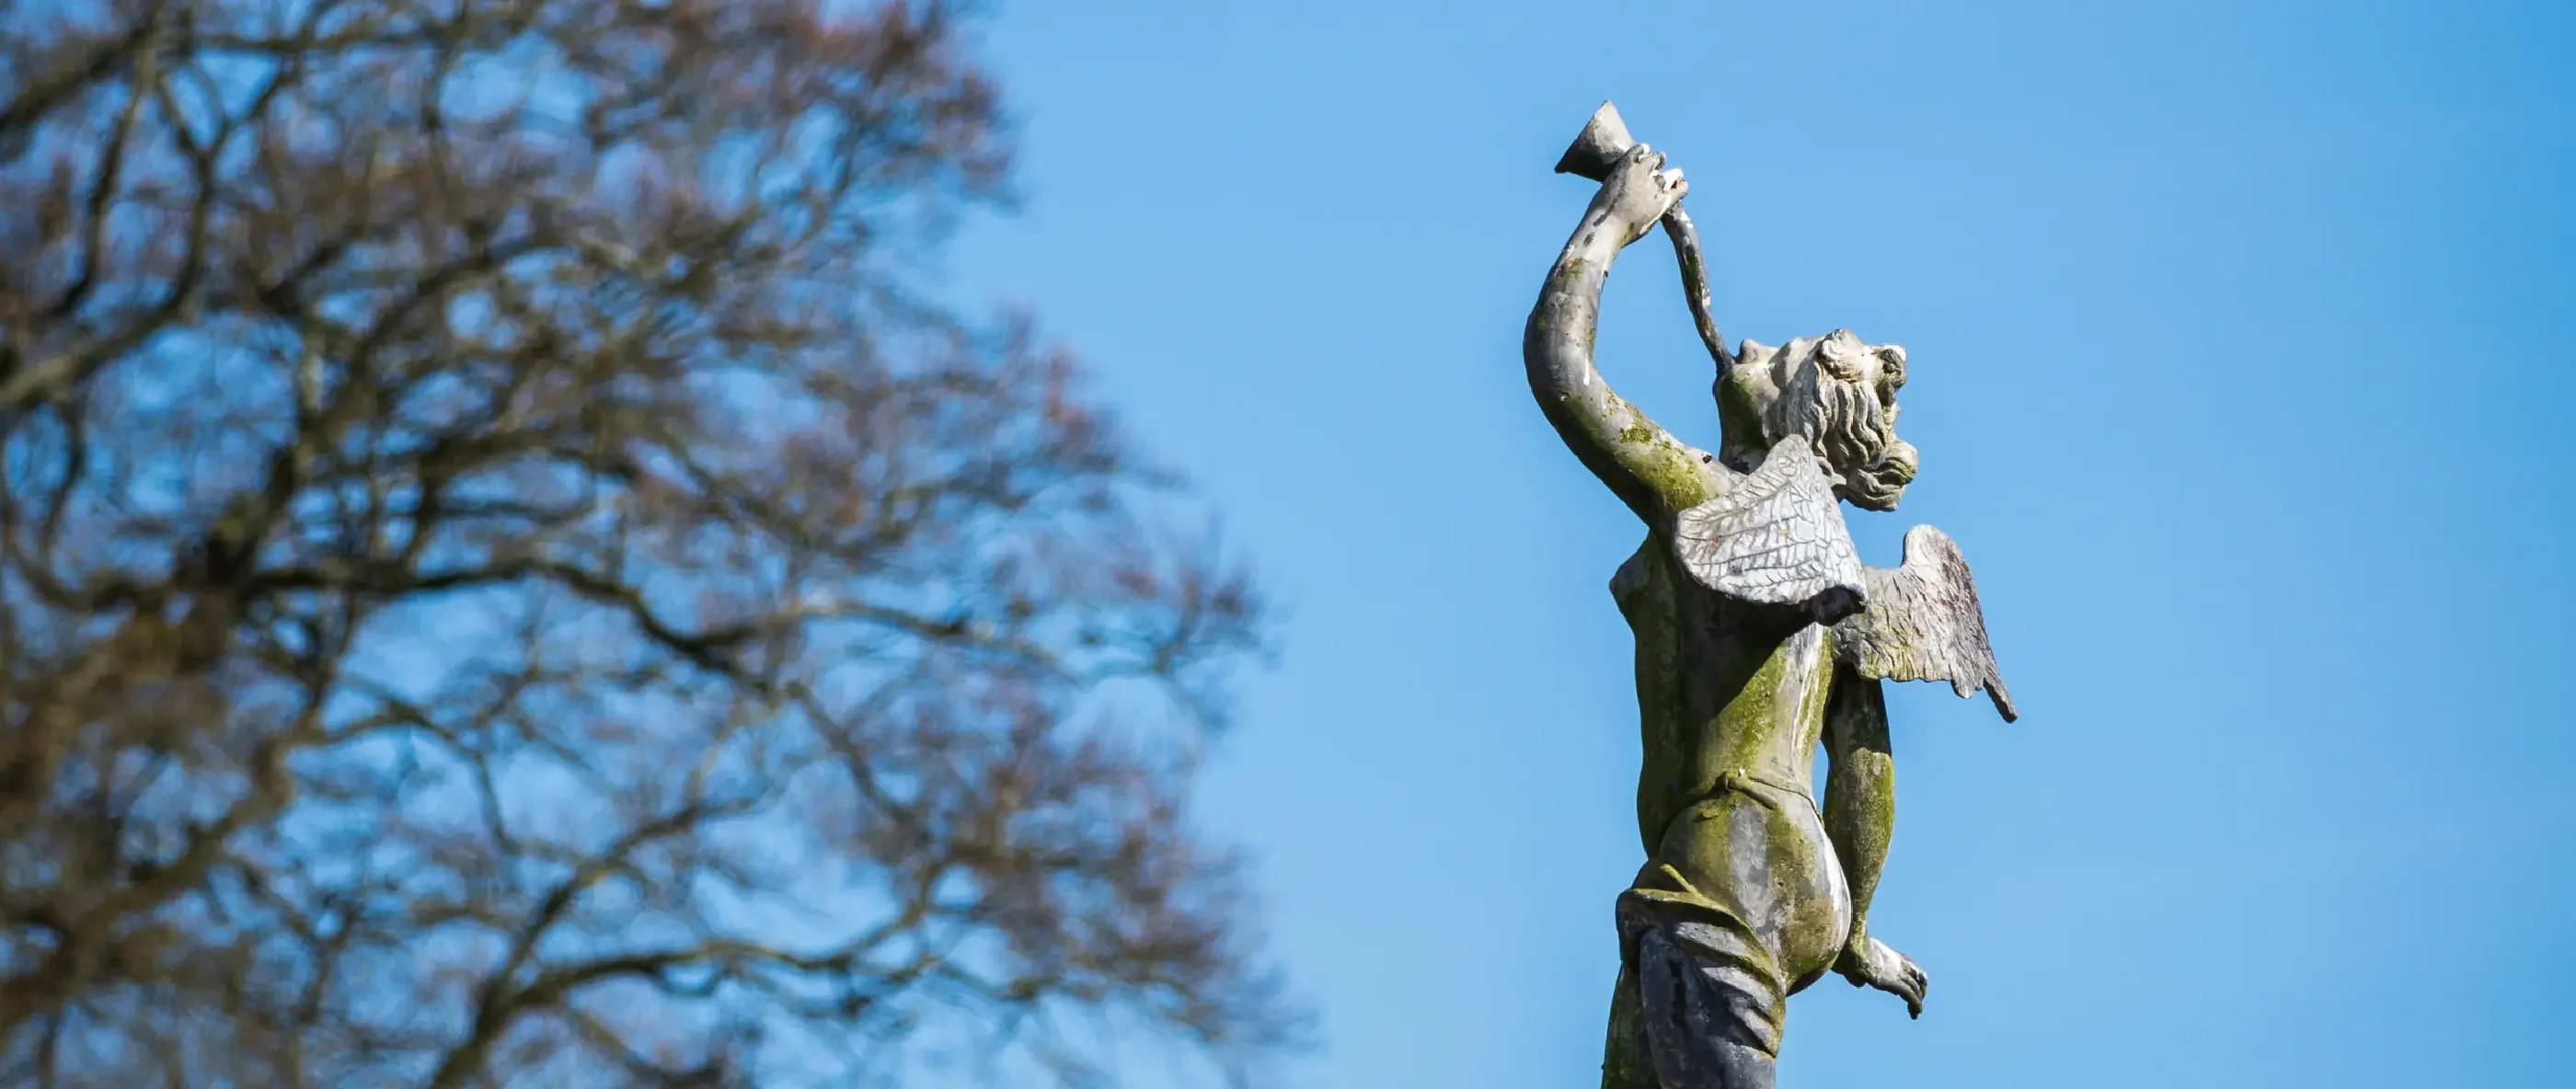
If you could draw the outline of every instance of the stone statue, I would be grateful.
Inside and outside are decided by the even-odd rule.
[[[1916,472],[1916,452],[1893,433],[1908,358],[1899,346],[1866,344],[1846,331],[1729,351],[1711,319],[1697,239],[1679,204],[1688,187],[1660,154],[1630,140],[1614,109],[1605,103],[1557,168],[1602,183],[1552,269],[1525,331],[1525,363],[1534,396],[1568,447],[1646,524],[1646,540],[1611,579],[1610,590],[1633,631],[1643,750],[1636,809],[1647,862],[1616,904],[1621,963],[1604,1062],[1604,1089],[1741,1089],[1772,1086],[1787,998],[1830,971],[1898,996],[1919,1017],[1927,980],[1921,968],[1871,934],[1868,910],[1890,839],[1894,796],[1882,680],[1944,680],[1963,697],[1983,688],[2007,722],[2016,714],[1994,664],[1969,570],[1949,537],[1926,525],[1909,531],[1897,569],[1860,565],[1837,504],[1891,511]],[[1722,443],[1713,455],[1682,443],[1608,388],[1591,359],[1598,302],[1612,259],[1660,221],[1680,256],[1687,300],[1713,358]],[[1814,802],[1812,755],[1821,739],[1831,760],[1821,808]]]

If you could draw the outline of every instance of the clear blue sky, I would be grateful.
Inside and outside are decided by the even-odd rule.
[[[1524,314],[1589,191],[1548,167],[1603,98],[1690,175],[1724,330],[1770,342],[1841,327],[1912,352],[1901,434],[1921,449],[1923,474],[1896,515],[1851,515],[1866,559],[1888,565],[1906,525],[1941,525],[1972,559],[2021,724],[1922,684],[1895,697],[1900,823],[1872,927],[1931,973],[1925,1017],[1830,979],[1792,1002],[1783,1086],[2560,1086],[2576,1066],[2576,791],[2568,418],[2576,355],[2576,3],[2546,2],[1503,3],[1015,2],[985,36],[1025,122],[1024,215],[972,225],[951,266],[955,289],[1039,308],[1157,452],[1191,470],[1291,607],[1279,668],[1247,679],[1244,720],[1206,783],[1207,820],[1260,854],[1275,949],[1321,1014],[1325,1051],[1289,1071],[1301,1087],[1591,1085],[1615,961],[1610,902],[1640,860],[1631,808],[1637,746],[1628,639],[1604,585],[1641,530],[1560,446],[1529,399],[1517,351]],[[1613,276],[1598,352],[1611,381],[1686,439],[1715,444],[1707,375],[1662,241],[1648,239]]]

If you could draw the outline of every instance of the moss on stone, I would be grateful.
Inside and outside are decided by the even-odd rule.
[[[1680,511],[1711,498],[1710,474],[1689,449],[1615,393],[1608,393],[1604,412],[1609,420],[1624,421],[1612,437],[1612,457],[1651,491],[1667,511]]]

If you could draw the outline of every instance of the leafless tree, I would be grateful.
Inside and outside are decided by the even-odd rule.
[[[1186,798],[1204,742],[1221,723],[1226,669],[1263,647],[1258,593],[1191,525],[1188,497],[1129,451],[1072,366],[1017,323],[969,321],[921,301],[916,269],[959,211],[1003,198],[1009,142],[959,16],[938,2],[778,0],[25,0],[0,5],[0,1083],[38,1085],[494,1086],[899,1084],[944,1077],[1094,1083],[1140,1034],[1214,1073],[1244,1073],[1298,1039],[1298,1020],[1250,937],[1238,861],[1193,836]]]

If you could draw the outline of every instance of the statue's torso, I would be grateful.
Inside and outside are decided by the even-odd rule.
[[[1812,757],[1821,734],[1832,664],[1828,629],[1776,610],[1756,612],[1700,587],[1679,570],[1660,538],[1651,538],[1621,568],[1611,587],[1635,637],[1637,686],[1645,751],[1638,801],[1641,831],[1651,847],[1673,815],[1712,790],[1726,771],[1743,770],[1790,782],[1812,794]]]
[[[1648,858],[1641,882],[1653,881],[1659,867],[1669,867],[1694,890],[1777,941],[1785,974],[1810,978],[1829,963],[1849,927],[1849,893],[1813,801],[1812,771],[1834,669],[1829,629],[1785,611],[1748,609],[1700,586],[1678,567],[1664,538],[1652,535],[1611,581],[1613,593],[1634,634],[1643,759],[1637,797],[1640,832]]]

